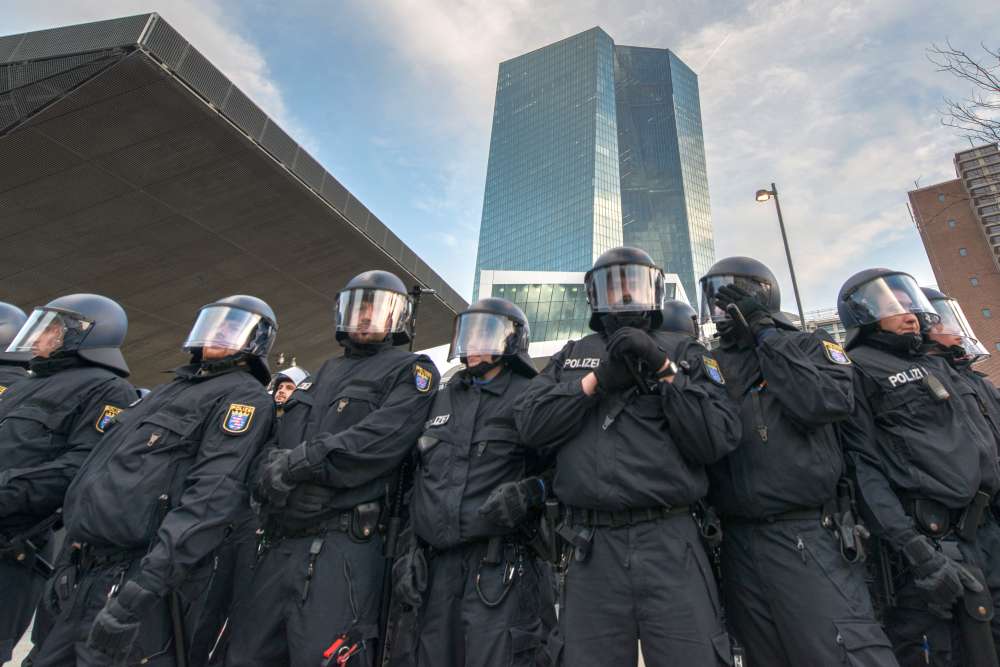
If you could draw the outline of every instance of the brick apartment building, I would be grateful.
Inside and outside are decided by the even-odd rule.
[[[958,178],[908,192],[912,211],[940,290],[959,301],[977,337],[993,356],[977,365],[977,369],[988,374],[993,383],[1000,386],[1000,146],[992,144],[956,153],[954,163]]]

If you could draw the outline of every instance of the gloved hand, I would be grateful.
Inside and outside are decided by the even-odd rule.
[[[428,576],[428,566],[423,549],[414,542],[395,562],[392,569],[394,593],[403,603],[414,608],[418,608],[422,605],[423,595],[427,588]]]
[[[292,521],[301,522],[318,517],[326,510],[330,508],[336,491],[329,487],[313,483],[306,482],[295,486],[288,496],[287,501],[281,515]]]
[[[635,381],[624,361],[613,358],[608,350],[601,357],[598,367],[594,371],[599,388],[603,392],[611,393],[623,390],[634,385]]]
[[[265,503],[275,508],[281,508],[286,505],[289,494],[295,486],[294,482],[289,479],[289,460],[292,450],[284,449],[273,449],[268,454],[268,462],[262,467],[260,476],[254,493]]]
[[[982,584],[964,567],[935,548],[934,544],[926,537],[921,535],[910,539],[904,546],[902,551],[911,568],[914,578],[914,583],[924,596],[931,611],[943,618],[951,618],[951,608],[966,589],[979,594],[983,589]]]
[[[514,528],[522,522],[531,510],[543,506],[545,499],[545,486],[543,481],[536,477],[531,477],[515,482],[509,482],[498,485],[478,509],[479,514],[485,517],[494,524],[508,528]]]
[[[742,314],[750,328],[749,334],[757,340],[764,331],[775,328],[774,321],[768,309],[747,291],[735,285],[728,285],[719,289],[715,298],[715,305],[725,311],[728,305],[733,304]]]
[[[142,614],[154,604],[158,598],[156,594],[144,588],[134,581],[128,581],[121,588],[117,596],[110,598],[104,607],[95,618],[88,636],[87,643],[90,648],[110,656],[116,662],[126,660],[139,633]]]
[[[607,348],[613,358],[624,360],[630,357],[644,363],[646,371],[655,375],[666,362],[668,355],[660,349],[656,342],[648,332],[632,327],[621,327],[608,339]]]

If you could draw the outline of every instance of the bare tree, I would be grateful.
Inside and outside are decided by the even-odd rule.
[[[983,143],[1000,143],[1000,50],[992,50],[982,43],[981,46],[985,54],[978,59],[946,41],[944,48],[934,44],[927,52],[928,59],[942,72],[947,72],[973,85],[973,90],[970,96],[964,99],[956,100],[945,98],[945,107],[942,111],[942,124],[959,130],[972,141]]]

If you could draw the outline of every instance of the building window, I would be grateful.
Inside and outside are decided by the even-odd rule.
[[[956,227],[957,223],[954,219],[949,219],[947,222],[947,226],[951,229],[953,229]]]
[[[945,196],[942,192],[941,194],[938,194],[937,198],[938,202],[943,203],[945,200]]]
[[[970,284],[973,286],[978,286],[979,282],[977,277],[973,277],[971,278],[970,279]]]
[[[984,318],[991,318],[992,316],[991,309],[989,308],[983,308],[981,312]]]
[[[999,352],[1000,350],[1000,342],[997,342],[995,345],[996,348]]]
[[[964,248],[959,248],[959,255],[964,257],[967,256],[967,249],[963,247]]]

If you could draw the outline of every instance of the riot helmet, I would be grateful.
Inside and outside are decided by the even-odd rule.
[[[489,297],[481,299],[456,316],[453,335],[447,358],[448,362],[458,357],[473,375],[483,374],[503,361],[515,372],[529,378],[536,376],[536,371],[528,353],[530,340],[530,333],[527,318],[521,309],[511,302],[501,298]],[[470,366],[468,359],[472,356],[497,358],[492,362],[483,362]]]
[[[675,299],[669,299],[664,304],[662,311],[662,322],[660,328],[663,331],[681,333],[698,338],[698,316],[696,312],[686,301]]]
[[[30,358],[30,354],[22,353],[6,352],[7,347],[13,340],[27,319],[27,315],[18,307],[8,303],[0,302],[0,364],[5,363],[16,365],[26,365]]]
[[[275,340],[278,326],[273,311],[267,303],[257,297],[245,295],[233,295],[205,305],[199,311],[195,322],[182,347],[191,352],[196,362],[208,363],[231,358],[246,358],[255,377],[266,385],[270,379],[266,358]]]
[[[881,321],[891,317],[910,314],[914,316],[920,333],[925,333],[941,319],[912,276],[903,272],[884,268],[875,268],[859,272],[850,277],[841,288],[837,299],[838,315],[846,330],[845,347],[850,348],[858,343],[862,335],[877,329]]]
[[[74,294],[58,298],[41,307],[35,309],[7,347],[7,353],[28,353],[34,358],[47,358],[73,354],[95,365],[104,367],[123,377],[128,376],[129,369],[120,350],[128,328],[127,314],[118,303],[106,297],[93,294]]]
[[[372,344],[390,340],[393,345],[403,345],[410,341],[410,319],[412,311],[411,299],[403,282],[395,275],[387,271],[371,270],[360,274],[351,279],[337,295],[336,314],[336,339],[342,343],[349,338],[357,343]]]
[[[940,319],[937,323],[932,324],[926,334],[930,339],[946,347],[956,346],[962,348],[965,352],[965,356],[975,361],[990,356],[988,351],[976,337],[958,301],[935,289],[924,287],[922,291],[932,305]]]
[[[622,246],[608,250],[600,255],[585,276],[587,298],[591,311],[589,326],[593,331],[602,332],[622,326],[647,326],[651,329],[659,328],[662,320],[661,308],[665,292],[663,272],[646,252],[638,248]]]
[[[298,366],[292,366],[277,372],[273,375],[269,386],[267,390],[273,394],[276,404],[282,404],[287,400],[291,393],[310,377],[309,372]],[[283,390],[282,385],[287,383],[291,384],[292,388],[289,390]]]
[[[699,281],[701,289],[700,316],[702,323],[712,322],[717,323],[729,321],[729,314],[715,304],[716,296],[721,288],[732,285],[741,289],[748,293],[771,313],[773,319],[786,327],[795,328],[780,311],[781,303],[780,287],[772,271],[760,261],[749,257],[735,256],[717,261]]]

